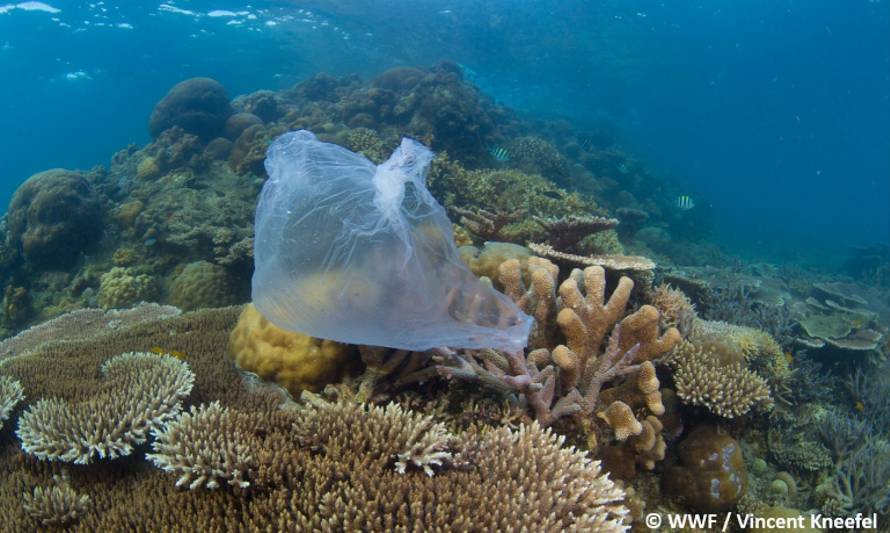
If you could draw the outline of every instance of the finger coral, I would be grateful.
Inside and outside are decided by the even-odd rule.
[[[19,382],[7,376],[0,376],[0,429],[2,429],[3,425],[17,404],[24,398],[22,385]]]
[[[104,378],[102,389],[80,402],[73,403],[57,398],[46,398],[38,401],[21,415],[17,432],[24,451],[41,459],[87,464],[97,459],[119,457],[131,454],[134,446],[145,441],[149,432],[175,416],[181,408],[181,400],[189,394],[194,382],[194,375],[186,363],[175,358],[152,353],[129,352],[110,358],[99,369]]]

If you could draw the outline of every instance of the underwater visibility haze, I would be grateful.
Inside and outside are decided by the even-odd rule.
[[[716,513],[727,531],[886,529],[890,523],[890,82],[890,4],[885,0],[770,0],[691,2],[495,0],[209,1],[124,2],[50,0],[0,3],[0,298],[0,531],[512,531],[650,531],[696,527],[691,517]]]

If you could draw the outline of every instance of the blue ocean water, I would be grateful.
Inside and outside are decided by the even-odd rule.
[[[567,117],[580,126],[606,125],[618,133],[627,149],[674,186],[671,194],[689,194],[699,209],[711,212],[714,238],[737,255],[828,263],[842,257],[848,245],[890,243],[890,5],[882,0],[818,1],[770,0],[693,2],[465,0],[443,1],[256,2],[249,5],[222,1],[120,2],[55,1],[0,4],[0,143],[3,165],[0,184],[0,205],[5,206],[16,187],[33,172],[53,167],[87,168],[107,162],[116,149],[150,140],[145,123],[153,105],[173,83],[192,76],[211,76],[224,84],[232,96],[254,90],[285,88],[318,72],[370,76],[396,65],[427,65],[444,58],[461,63],[468,78],[498,100],[524,113]]]

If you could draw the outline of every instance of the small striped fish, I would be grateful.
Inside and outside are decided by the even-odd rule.
[[[509,152],[502,147],[498,146],[493,146],[489,151],[490,154],[496,161],[503,162],[509,161]]]
[[[682,195],[678,197],[676,204],[678,208],[685,211],[689,210],[695,207],[695,204],[691,197],[687,195]]]

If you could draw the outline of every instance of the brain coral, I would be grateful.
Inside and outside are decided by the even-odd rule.
[[[177,84],[156,104],[149,121],[149,133],[155,138],[170,127],[178,126],[206,141],[222,134],[227,120],[232,112],[226,91],[220,83],[210,78],[199,77],[185,80]]]
[[[197,261],[187,265],[180,274],[175,277],[171,285],[168,298],[170,304],[184,310],[191,310],[208,307],[221,307],[234,304],[236,298],[227,272],[220,266],[204,261]]]
[[[275,381],[297,397],[303,389],[316,391],[328,384],[338,381],[358,364],[358,358],[352,347],[332,341],[319,339],[279,328],[263,317],[252,304],[248,304],[241,313],[237,324],[230,335],[229,354],[242,369],[255,373],[264,379]]]
[[[21,250],[26,260],[37,266],[64,268],[77,258],[81,251],[100,237],[102,231],[100,206],[92,186],[81,173],[61,169],[53,169],[33,175],[20,186],[9,203],[7,244]]]

